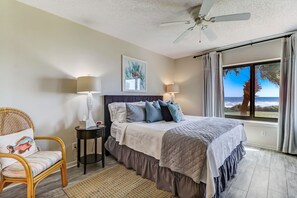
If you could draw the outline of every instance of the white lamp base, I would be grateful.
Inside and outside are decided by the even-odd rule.
[[[175,97],[174,93],[170,93],[171,97],[171,102],[174,102]]]
[[[96,123],[95,123],[92,115],[93,103],[92,93],[90,92],[89,91],[87,99],[88,115],[88,119],[85,121],[86,125],[86,129],[90,128],[91,127],[95,127],[96,125]]]

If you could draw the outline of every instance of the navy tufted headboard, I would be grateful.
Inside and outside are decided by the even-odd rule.
[[[155,101],[159,99],[162,100],[163,98],[163,96],[159,95],[105,95],[104,98],[104,121],[106,128],[106,132],[105,137],[106,141],[107,139],[110,135],[110,128],[112,123],[110,119],[110,113],[107,105],[113,102],[129,102],[148,101]]]

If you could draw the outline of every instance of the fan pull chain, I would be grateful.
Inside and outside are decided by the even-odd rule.
[[[200,29],[199,27],[199,41],[197,42],[201,43],[202,42],[201,39],[201,33],[202,35],[201,31],[202,33],[202,27],[203,27],[202,25]]]
[[[202,35],[203,25],[202,25],[199,32],[199,43],[203,42],[202,41]]]

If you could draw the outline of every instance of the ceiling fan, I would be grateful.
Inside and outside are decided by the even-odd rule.
[[[182,24],[191,25],[193,25],[190,27],[177,37],[173,42],[173,43],[177,43],[184,39],[184,38],[198,26],[200,26],[200,32],[203,32],[208,39],[208,40],[212,41],[216,39],[217,37],[216,35],[206,23],[223,22],[230,21],[234,21],[249,20],[251,15],[250,13],[242,13],[226,15],[218,16],[207,18],[206,17],[211,9],[215,2],[215,0],[203,0],[203,1],[202,5],[194,6],[196,7],[191,8],[189,12],[193,20],[177,21],[165,22],[160,24],[160,26],[165,26]],[[201,37],[200,39],[199,43],[200,41],[201,43]]]

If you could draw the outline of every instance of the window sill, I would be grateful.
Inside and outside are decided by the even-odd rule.
[[[263,126],[276,127],[278,126],[278,122],[273,122],[263,121],[247,120],[241,120],[243,121],[245,125],[259,125]]]
[[[226,115],[225,113],[225,118],[236,119],[241,120],[245,122],[257,123],[259,124],[263,123],[263,124],[267,123],[268,124],[270,123],[278,125],[278,119],[270,118],[262,118],[258,117],[254,118],[249,116],[240,116]]]

